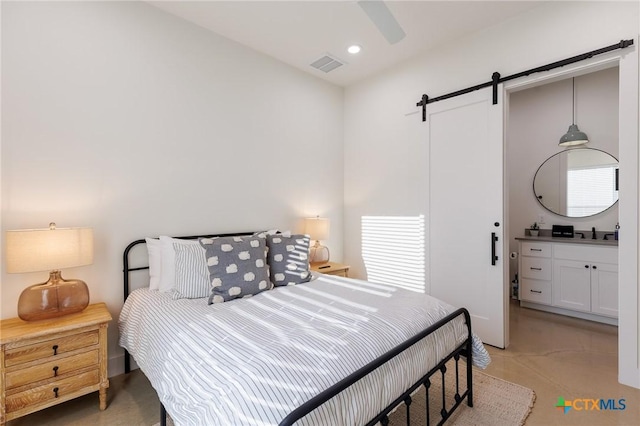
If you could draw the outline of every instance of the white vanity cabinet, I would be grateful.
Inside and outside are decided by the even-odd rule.
[[[520,243],[519,270],[521,278],[520,298],[522,306],[540,309],[567,315],[615,324],[618,314],[618,246],[612,246],[582,243],[556,242],[537,242],[521,238]]]
[[[618,318],[618,265],[604,263],[592,265],[591,282],[591,311],[598,314]]]
[[[554,264],[554,272],[555,280],[553,290],[552,300],[554,306],[580,311],[591,312],[591,270],[590,265],[584,262],[578,261],[559,259],[555,259]]]

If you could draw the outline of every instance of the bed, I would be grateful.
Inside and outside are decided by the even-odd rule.
[[[126,350],[125,373],[130,371],[129,352],[150,381],[161,401],[163,419],[167,411],[177,425],[291,425],[338,425],[387,424],[389,414],[403,403],[407,404],[407,420],[412,396],[421,386],[428,391],[435,374],[442,382],[442,406],[434,423],[443,423],[462,402],[473,405],[471,363],[485,368],[490,359],[479,339],[472,333],[469,314],[465,309],[456,309],[432,297],[394,287],[348,278],[316,274],[303,284],[275,287],[250,297],[211,305],[208,298],[174,298],[171,292],[154,291],[144,287],[131,290],[130,273],[148,268],[130,266],[130,252],[134,247],[145,244],[145,239],[132,242],[124,252],[124,283],[125,303],[119,318],[120,344]],[[444,401],[444,374],[456,374],[454,400]],[[457,378],[465,375],[466,386],[463,390]],[[197,241],[201,236],[181,237]]]

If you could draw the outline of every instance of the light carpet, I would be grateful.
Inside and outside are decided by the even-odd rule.
[[[473,369],[473,393],[473,407],[468,407],[465,400],[445,424],[464,426],[471,425],[502,425],[507,426],[524,424],[534,404],[535,394],[533,390],[483,373]],[[433,376],[430,392],[430,416],[431,424],[437,424],[441,418],[439,412],[441,404],[441,377],[438,373]],[[424,387],[412,396],[411,412],[411,425],[426,425],[426,417]],[[389,415],[390,426],[406,425],[406,408],[403,404],[394,412]],[[446,374],[446,395],[447,401],[452,401],[455,390],[455,377],[451,374]],[[466,379],[461,377],[461,387],[466,387]],[[173,425],[172,419],[168,419],[167,425]],[[153,426],[159,426],[158,422]]]

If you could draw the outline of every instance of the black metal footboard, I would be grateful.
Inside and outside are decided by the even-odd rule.
[[[442,385],[442,406],[440,410],[440,418],[436,424],[441,425],[448,419],[466,397],[468,407],[473,407],[472,376],[472,337],[470,316],[468,311],[464,308],[460,308],[432,325],[407,341],[386,353],[322,392],[293,411],[280,422],[279,426],[289,426],[310,413],[323,404],[378,368],[459,316],[464,316],[468,333],[465,341],[413,385],[370,421],[367,425],[374,425],[379,422],[386,426],[389,421],[388,416],[400,403],[404,402],[406,406],[406,413],[407,425],[410,425],[410,406],[412,402],[412,394],[421,386],[425,386],[426,408],[426,421],[427,425],[431,424],[429,409],[429,396],[431,383],[431,377],[439,371],[441,375]],[[455,391],[454,398],[447,409],[445,378],[447,368],[445,364],[453,358],[455,362]],[[460,355],[466,356],[466,388],[461,393],[460,386],[459,365]]]

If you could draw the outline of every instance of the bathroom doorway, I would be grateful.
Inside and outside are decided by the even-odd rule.
[[[523,81],[505,85],[506,96],[505,169],[505,214],[509,251],[517,253],[518,247],[515,239],[535,222],[544,228],[550,229],[552,225],[573,225],[576,230],[595,228],[599,230],[613,232],[616,223],[621,222],[621,232],[628,232],[627,239],[620,240],[619,271],[620,312],[619,325],[619,381],[640,388],[640,377],[636,360],[638,353],[637,298],[637,258],[638,162],[637,139],[638,126],[637,107],[637,53],[634,49],[630,58],[615,54],[597,61],[593,60],[535,78],[523,78]],[[557,142],[573,121],[572,90],[573,77],[576,84],[576,120],[582,131],[588,134],[591,146],[608,152],[620,160],[620,168],[627,176],[621,181],[620,202],[610,209],[593,217],[569,218],[555,214],[544,208],[533,195],[533,179],[538,168],[547,158],[564,149]],[[509,259],[509,277],[515,278],[517,259]],[[630,250],[635,258],[625,251]]]

